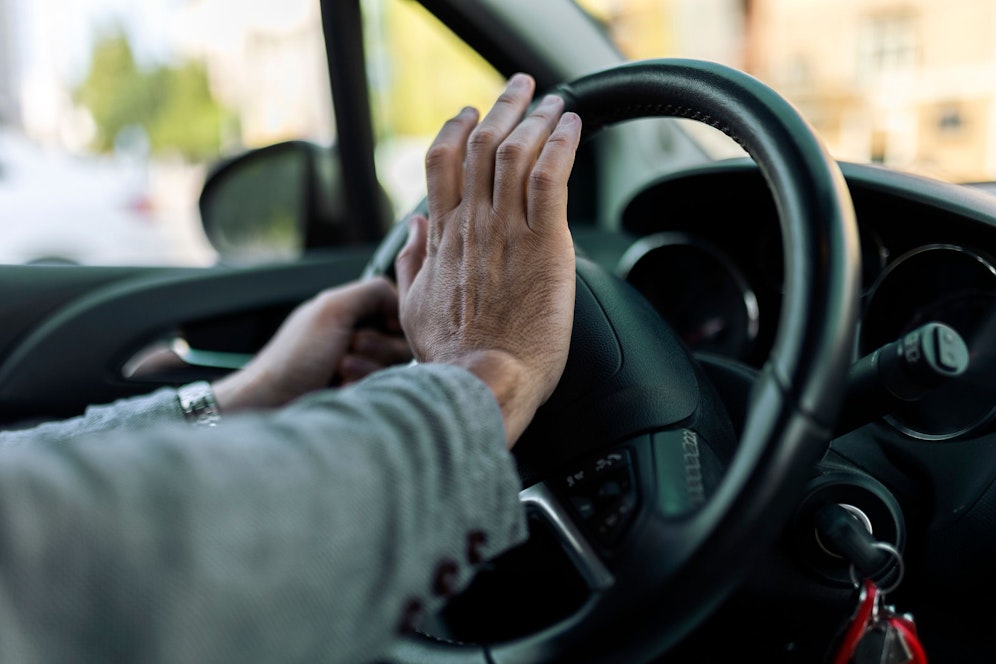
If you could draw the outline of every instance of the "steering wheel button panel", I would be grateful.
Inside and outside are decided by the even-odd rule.
[[[600,474],[608,472],[618,468],[628,466],[630,462],[628,454],[625,450],[620,450],[607,453],[595,459],[592,465],[592,469],[595,474]]]
[[[570,499],[571,503],[575,510],[582,519],[586,521],[595,516],[595,510],[594,501],[587,496],[581,495],[573,495]]]
[[[588,528],[594,539],[603,546],[610,546],[616,543],[630,525],[638,503],[633,476],[633,463],[631,451],[626,448],[617,448],[586,461],[564,476],[561,485],[565,494],[566,500],[578,517]]]

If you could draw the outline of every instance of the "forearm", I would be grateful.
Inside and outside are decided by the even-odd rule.
[[[127,428],[148,427],[166,423],[183,421],[183,416],[175,389],[163,388],[146,395],[119,400],[109,404],[88,407],[82,416],[40,424],[29,428],[0,431],[0,450],[26,445],[47,444],[57,444],[83,436],[102,436]]]
[[[77,445],[13,449],[0,467],[0,572],[4,579],[0,596],[0,645],[27,643],[45,658],[112,659],[172,661],[311,661],[331,655],[341,661],[367,660],[390,642],[409,602],[433,603],[434,571],[440,563],[455,565],[457,583],[469,578],[468,534],[476,552],[486,559],[525,537],[524,515],[516,497],[519,486],[512,459],[502,447],[504,432],[495,401],[479,381],[454,367],[419,367],[420,381],[387,371],[342,394],[318,393],[277,414],[227,419],[213,429],[174,428],[147,436],[116,437]],[[90,634],[136,635],[103,641]],[[64,640],[45,632],[57,624]]]

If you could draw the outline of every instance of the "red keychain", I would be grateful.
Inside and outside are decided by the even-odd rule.
[[[837,644],[831,664],[927,664],[928,660],[911,615],[896,613],[894,607],[883,604],[884,594],[872,580],[866,578],[862,584],[857,608],[847,624]]]
[[[912,616],[895,614],[892,607],[885,607],[884,615],[882,620],[886,622],[890,630],[894,630],[900,640],[902,651],[906,658],[904,664],[927,664],[927,658],[925,650],[919,639]],[[888,661],[880,657],[880,661]]]
[[[850,661],[859,642],[865,634],[873,619],[879,599],[879,590],[876,584],[870,579],[865,579],[859,595],[857,608],[848,623],[841,637],[831,664],[846,664]]]

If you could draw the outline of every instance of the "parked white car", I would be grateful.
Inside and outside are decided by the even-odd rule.
[[[11,129],[0,129],[0,264],[19,264],[37,262],[104,265],[145,264],[176,264],[180,248],[154,210],[146,163],[118,157],[72,156],[60,151],[44,149]]]

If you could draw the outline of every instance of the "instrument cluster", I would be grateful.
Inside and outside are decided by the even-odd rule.
[[[992,428],[996,418],[996,253],[996,197],[879,168],[842,164],[857,212],[862,262],[862,308],[854,361],[930,322],[946,323],[959,333],[969,348],[969,367],[965,374],[888,415],[884,422],[908,437],[936,441],[957,439]],[[783,252],[776,208],[762,176],[750,162],[736,162],[664,179],[634,196],[623,213],[623,227],[637,238],[618,261],[617,273],[638,289],[672,326],[693,352],[714,354],[758,369],[768,356],[776,335],[783,293]]]

